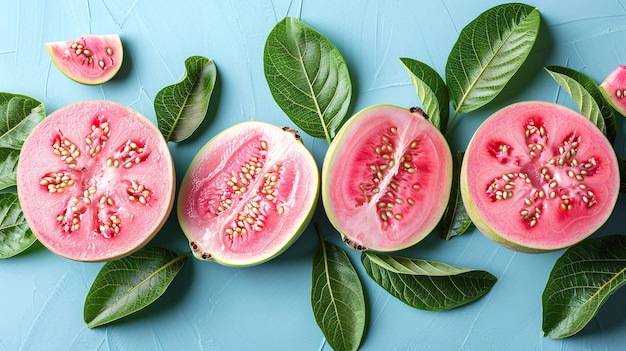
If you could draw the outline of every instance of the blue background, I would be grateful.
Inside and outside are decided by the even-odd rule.
[[[3,0],[0,15],[0,91],[24,94],[44,102],[48,113],[72,102],[87,99],[106,99],[129,105],[155,121],[153,99],[160,89],[179,80],[184,71],[183,60],[194,54],[215,59],[219,76],[206,124],[186,143],[170,144],[180,181],[193,155],[214,135],[237,121],[258,120],[293,126],[273,100],[263,74],[263,48],[268,33],[283,16],[295,16],[325,35],[344,54],[353,83],[353,113],[368,106],[381,103],[409,106],[421,104],[398,57],[409,57],[423,61],[443,75],[447,57],[461,29],[482,12],[501,1],[303,1],[150,1],[104,0],[63,1]],[[165,294],[150,307],[114,324],[91,330],[83,323],[83,302],[91,284],[102,264],[75,262],[56,256],[38,244],[19,256],[0,261],[0,350],[330,350],[313,318],[310,301],[312,255],[319,243],[312,227],[279,258],[252,268],[232,268],[190,259]],[[471,304],[444,313],[411,309],[373,283],[363,272],[357,251],[348,252],[364,282],[369,319],[362,350],[622,350],[626,341],[626,318],[623,311],[626,291],[617,292],[582,332],[563,341],[541,337],[541,295],[551,268],[563,251],[538,255],[516,253],[489,241],[476,230],[446,242],[433,235],[401,254],[490,271],[499,278],[490,293]],[[538,100],[557,102],[575,108],[572,100],[542,68],[553,64],[577,69],[599,82],[615,67],[626,60],[626,1],[527,1],[541,10],[542,20],[539,37],[527,62],[495,101],[475,112],[460,116],[449,139],[453,150],[463,149],[479,123],[496,110],[515,101]],[[83,86],[64,77],[52,63],[44,47],[44,42],[75,39],[85,33],[100,34],[119,33],[126,52],[121,70],[113,80],[101,86]],[[152,243],[182,253],[188,251],[187,241],[173,216]],[[623,233],[624,199],[620,199],[612,217],[597,235]],[[327,143],[305,136],[304,141],[321,166]],[[316,214],[328,240],[341,245],[337,233],[329,226],[320,205]],[[620,116],[616,152],[624,155],[624,125]]]

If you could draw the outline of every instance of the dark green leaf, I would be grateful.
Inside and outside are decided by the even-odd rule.
[[[487,293],[497,281],[496,277],[486,271],[473,270],[454,266],[438,262],[401,257],[378,254],[366,251],[362,253],[361,259],[368,275],[383,288],[398,299],[415,308],[434,311],[448,310],[472,302]]]
[[[400,60],[409,74],[410,79],[416,90],[418,96],[422,103],[431,123],[443,132],[446,128],[449,115],[449,101],[448,90],[442,78],[436,71],[426,64],[416,60],[408,58],[400,58]]]
[[[36,240],[23,215],[17,194],[13,193],[5,192],[0,194],[0,258],[6,258],[14,256],[20,253],[32,245]]]
[[[321,245],[314,255],[313,262],[311,300],[313,312],[317,323],[324,335],[329,345],[335,350],[357,350],[363,337],[366,318],[365,303],[364,296],[360,280],[346,253],[335,245],[325,242],[320,235]]]
[[[324,138],[330,143],[338,130],[345,121],[350,103],[352,88],[347,65],[338,49],[325,37],[296,18],[286,17],[273,28],[266,41],[264,52],[264,71],[270,90],[275,101],[291,120],[295,124],[306,133],[317,138]]]
[[[41,102],[26,96],[16,94],[0,92],[0,148],[21,149],[23,142],[38,123],[45,118],[45,111],[44,106]]]
[[[4,189],[8,187],[12,186],[16,184],[16,177],[17,165],[19,157],[20,150],[16,149],[4,148],[0,148],[0,189]]]
[[[170,250],[154,247],[146,247],[128,256],[115,261],[108,262],[104,265],[94,281],[88,293],[84,306],[84,320],[88,327],[92,328],[112,322],[144,308],[149,305],[162,295],[175,277],[182,268],[188,257],[189,253],[179,256]]]
[[[551,272],[542,296],[543,310],[543,320],[542,329],[544,335],[554,339],[564,338],[573,335],[583,329],[613,293],[623,286],[626,281],[626,236],[620,235],[614,235],[588,239],[568,249],[556,262]]]
[[[460,171],[464,153],[462,152],[458,152],[453,159],[453,177],[450,197],[446,209],[442,218],[438,225],[440,233],[443,239],[447,240],[454,236],[462,235],[472,224],[471,218],[468,215],[462,200],[460,188]]]
[[[159,129],[167,141],[180,142],[191,136],[205,118],[215,83],[217,74],[216,67],[213,60],[200,56],[191,56],[185,60],[186,72],[178,83],[168,86],[159,91],[155,98],[154,105]]]
[[[538,34],[540,22],[540,15],[538,9],[524,4],[516,3],[510,3],[496,6],[484,12],[462,29],[456,42],[452,49],[446,64],[446,80],[455,112],[450,124],[451,126],[458,113],[470,112],[483,106],[496,97],[525,61],[533,46]]]
[[[599,128],[607,137],[612,144],[617,136],[615,111],[608,102],[604,99],[597,83],[587,76],[580,72],[566,67],[554,66],[549,66],[545,68],[558,84],[559,84],[569,93],[573,100],[580,110],[581,114],[585,116]]]

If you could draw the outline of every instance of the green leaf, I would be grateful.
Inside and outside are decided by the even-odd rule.
[[[6,192],[2,192],[0,196],[0,258],[7,258],[12,257],[22,252],[32,245],[36,240],[25,219],[16,193]]]
[[[575,334],[584,328],[613,293],[623,286],[626,281],[626,236],[620,235],[612,235],[588,239],[568,249],[564,253],[556,262],[550,274],[542,296],[543,312],[543,321],[542,328],[544,336],[556,339],[564,338]]]
[[[0,148],[21,149],[24,141],[37,124],[45,118],[45,111],[43,103],[26,96],[16,94],[0,92],[0,122]]]
[[[495,98],[525,61],[531,50],[539,32],[540,16],[538,9],[524,4],[516,3],[510,3],[496,6],[484,12],[462,29],[456,42],[451,51],[446,64],[446,80],[455,112],[450,125],[451,126],[458,113],[466,113],[480,108]]]
[[[399,58],[408,73],[413,86],[415,87],[417,94],[423,104],[425,112],[429,117],[429,121],[441,131],[446,131],[447,122],[449,115],[449,102],[448,89],[440,75],[436,71],[426,64],[416,60],[408,58]]]
[[[128,256],[115,261],[107,262],[102,268],[93,283],[88,293],[84,306],[84,320],[88,327],[92,328],[112,322],[144,308],[149,305],[162,295],[175,277],[182,268],[190,253],[178,256],[172,251],[156,247],[145,247],[140,250]]]
[[[16,177],[17,165],[19,157],[20,150],[16,149],[4,148],[0,148],[0,189],[4,189],[11,186],[16,185]]]
[[[554,80],[568,92],[580,110],[581,114],[585,116],[601,130],[607,137],[612,144],[614,142],[617,135],[615,111],[611,106],[604,98],[596,82],[582,73],[567,67],[553,66],[549,66],[544,69],[552,76]]]
[[[352,87],[346,62],[337,48],[321,34],[294,17],[286,17],[273,28],[266,41],[264,52],[264,68],[265,76],[274,100],[296,126],[309,135],[318,138],[324,138],[330,143],[346,119],[352,93]]]
[[[191,56],[185,60],[186,71],[178,83],[168,86],[159,91],[155,97],[154,105],[159,129],[167,141],[178,142],[185,140],[200,126],[206,115],[216,79],[217,71],[213,60],[200,56]]]
[[[321,245],[313,257],[313,263],[311,301],[314,316],[329,345],[335,350],[357,350],[362,340],[366,320],[365,299],[359,276],[350,261],[346,253],[335,245],[325,242],[320,234]]]
[[[464,152],[458,152],[453,159],[453,177],[450,197],[444,214],[438,225],[441,237],[445,240],[462,234],[472,225],[472,221],[467,212],[461,197],[460,184],[460,173]]]
[[[472,302],[487,293],[497,281],[496,277],[485,271],[473,270],[454,266],[438,262],[401,257],[378,254],[366,251],[362,253],[361,259],[368,275],[384,289],[403,302],[415,308],[434,311],[448,310]]]

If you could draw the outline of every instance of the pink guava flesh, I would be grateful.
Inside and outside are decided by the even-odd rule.
[[[604,96],[609,102],[621,115],[626,116],[626,65],[621,64],[611,72],[600,85],[600,90]]]
[[[582,115],[563,106],[545,102],[522,102],[505,107],[488,118],[478,129],[468,145],[462,166],[460,183],[463,201],[469,215],[478,229],[491,239],[514,250],[525,252],[544,252],[568,247],[589,236],[604,224],[611,214],[617,199],[619,187],[619,175],[617,159],[611,144],[598,128]]]
[[[327,151],[322,170],[322,198],[325,210],[331,222],[341,234],[344,241],[351,247],[362,250],[395,251],[414,245],[425,237],[434,229],[444,213],[450,194],[452,178],[452,157],[448,144],[439,130],[426,120],[419,109],[411,110],[389,105],[376,105],[361,111],[352,117],[340,130]]]
[[[85,35],[75,40],[67,41],[48,42],[45,45],[53,63],[62,73],[71,79],[82,84],[93,85],[101,84],[108,81],[115,76],[121,67],[123,58],[123,48],[119,35],[115,34],[108,35]]]
[[[212,260],[228,266],[248,266],[262,263],[279,255],[297,239],[311,220],[319,194],[319,171],[313,157],[302,143],[294,130],[281,128],[264,122],[252,121],[237,124],[220,133],[208,142],[197,154],[190,165],[180,187],[177,209],[179,222],[189,241],[195,257],[206,260]]]
[[[149,120],[130,108],[119,104],[105,101],[81,101],[57,110],[44,119],[27,138],[20,153],[17,172],[17,187],[19,198],[26,220],[39,241],[52,251],[67,258],[80,261],[107,261],[128,255],[142,247],[155,235],[165,222],[173,206],[175,183],[174,165],[166,142],[158,130]]]

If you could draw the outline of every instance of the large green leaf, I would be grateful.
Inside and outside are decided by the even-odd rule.
[[[36,240],[25,219],[16,193],[4,192],[0,194],[0,258],[6,258],[14,256],[20,253],[32,245]]]
[[[45,118],[45,109],[43,103],[29,97],[17,94],[7,93],[0,92],[0,148],[21,149],[23,143],[35,126]]]
[[[330,143],[338,130],[345,121],[351,100],[352,88],[347,65],[339,50],[324,36],[294,17],[286,17],[275,25],[266,40],[264,52],[264,72],[271,93],[277,104],[300,129],[313,137],[324,138]]]
[[[19,157],[20,150],[16,149],[4,148],[0,148],[0,189],[4,189],[8,187],[12,186],[16,184],[16,179],[17,165]]]
[[[496,277],[486,271],[474,270],[458,267],[438,262],[378,254],[366,251],[362,253],[361,259],[368,275],[384,289],[403,302],[415,308],[434,311],[448,310],[466,304],[475,300],[487,293],[497,281]]]
[[[617,134],[615,111],[611,106],[604,98],[597,83],[587,76],[582,73],[567,67],[553,66],[549,66],[544,69],[552,76],[554,80],[568,92],[580,110],[581,114],[585,116],[601,130],[607,137],[612,144],[614,142]]]
[[[568,249],[556,262],[551,272],[542,296],[543,310],[543,320],[542,329],[545,336],[556,339],[564,338],[575,334],[584,328],[610,296],[626,283],[626,236],[620,235],[612,235],[588,239]]]
[[[144,308],[149,305],[162,295],[175,277],[182,268],[190,253],[179,256],[169,250],[156,247],[144,247],[144,248],[128,256],[115,261],[107,262],[102,268],[92,284],[84,304],[84,320],[88,327],[92,328],[112,322]]]
[[[191,56],[185,60],[186,71],[178,83],[168,86],[159,91],[155,97],[154,105],[159,129],[167,141],[180,142],[191,136],[205,118],[217,76],[217,71],[213,60],[200,56]]]
[[[416,60],[408,58],[399,58],[408,73],[411,81],[422,103],[431,123],[443,132],[446,128],[449,115],[449,101],[448,90],[442,78],[436,71],[426,64]]]
[[[446,64],[446,80],[455,112],[451,124],[459,113],[466,113],[482,107],[496,97],[525,61],[531,50],[539,32],[540,16],[538,9],[524,4],[516,3],[509,3],[496,6],[484,12],[462,29],[456,42],[451,51]]]
[[[347,255],[343,250],[332,244],[325,242],[320,235],[321,245],[314,255],[313,262],[311,300],[314,316],[329,345],[335,350],[357,350],[363,337],[366,319],[365,301],[363,291],[359,277]]]
[[[438,225],[441,237],[446,240],[462,234],[472,225],[472,221],[467,212],[462,199],[460,188],[460,173],[464,152],[458,152],[453,158],[453,177],[449,201],[443,216]]]

